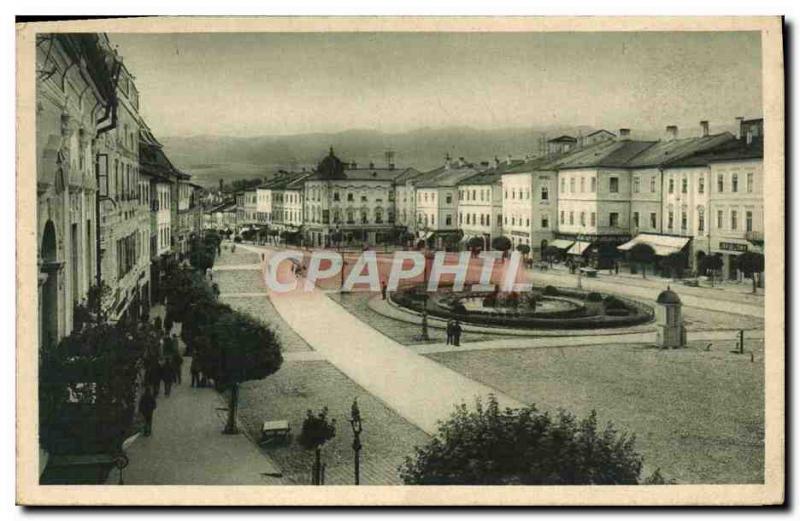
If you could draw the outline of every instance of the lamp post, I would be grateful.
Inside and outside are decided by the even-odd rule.
[[[423,307],[421,327],[421,339],[426,341],[429,340],[427,315],[428,301],[429,297],[427,288],[428,284],[428,260],[432,257],[429,250],[426,249],[424,256],[424,262],[423,299]]]
[[[354,437],[353,440],[352,447],[354,451],[354,485],[360,485],[360,452],[362,448],[360,440],[360,435],[363,429],[362,426],[362,422],[357,402],[357,399],[354,399],[351,409],[351,413],[350,422]]]

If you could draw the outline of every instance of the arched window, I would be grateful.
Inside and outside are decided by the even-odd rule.
[[[352,208],[348,208],[346,211],[346,215],[347,223],[350,224],[354,224],[354,212]]]
[[[366,208],[362,208],[360,214],[361,212],[361,224],[368,224],[368,211]]]
[[[374,222],[378,224],[384,223],[383,222],[383,209],[380,207],[376,207],[374,210]]]
[[[341,215],[340,210],[339,208],[335,208],[333,212],[333,222],[336,223],[340,223],[341,219]]]

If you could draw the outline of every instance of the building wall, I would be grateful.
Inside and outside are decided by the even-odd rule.
[[[479,236],[485,238],[484,249],[490,249],[492,239],[502,234],[502,213],[503,209],[502,192],[502,183],[499,179],[497,183],[476,185],[458,185],[458,227],[463,230],[465,236]]]
[[[630,173],[623,169],[592,168],[561,171],[558,174],[559,183],[558,194],[558,233],[575,234],[630,234],[630,212],[631,208],[630,195]],[[616,222],[612,222],[612,216],[616,217]]]

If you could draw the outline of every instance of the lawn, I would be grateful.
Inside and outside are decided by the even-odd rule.
[[[764,447],[764,377],[763,350],[759,342],[746,348],[755,350],[753,363],[749,354],[731,354],[732,343],[715,343],[709,351],[698,345],[679,350],[659,350],[644,346],[617,345],[519,350],[440,353],[428,356],[443,365],[500,390],[525,403],[534,403],[541,409],[553,411],[563,408],[583,416],[594,408],[602,422],[612,421],[620,429],[636,433],[638,448],[645,457],[645,476],[657,468],[667,477],[682,483],[759,483],[763,481]]]
[[[401,484],[397,471],[405,456],[413,454],[414,446],[427,443],[429,436],[402,418],[345,376],[329,363],[322,361],[308,362],[285,362],[279,371],[263,380],[245,383],[241,388],[239,415],[239,422],[255,440],[259,438],[261,423],[266,420],[287,419],[294,435],[290,444],[273,446],[265,451],[283,470],[285,483],[294,484],[310,484],[310,476],[313,460],[313,452],[302,449],[295,438],[299,433],[307,410],[319,411],[323,406],[328,406],[331,417],[336,419],[336,437],[323,447],[323,460],[326,464],[326,484],[353,484],[353,468],[352,433],[348,420],[353,399],[357,397],[363,421],[361,464],[361,483],[369,485],[392,485]]]

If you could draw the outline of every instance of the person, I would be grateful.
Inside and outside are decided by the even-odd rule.
[[[146,387],[144,393],[141,398],[139,404],[139,409],[145,421],[144,432],[144,436],[150,436],[152,432],[152,425],[153,413],[156,408],[156,401],[149,387]]]
[[[453,338],[453,320],[449,320],[447,323],[446,328],[446,345],[448,345],[452,344]]]
[[[191,387],[201,387],[200,370],[200,366],[198,357],[194,356],[192,360],[190,368],[191,376]]]
[[[617,275],[619,274],[619,263],[617,262],[615,262],[614,267],[616,276]]]
[[[165,397],[170,395],[172,385],[175,380],[175,373],[172,364],[162,360],[161,371],[161,375],[164,385]]]
[[[453,342],[455,346],[460,346],[460,339],[462,331],[462,328],[459,321],[457,319],[453,325]]]
[[[175,383],[179,385],[183,382],[181,376],[182,370],[183,358],[179,352],[177,348],[172,355],[171,361],[172,365],[172,369],[174,373],[175,379]],[[174,340],[175,345],[177,346],[177,337]]]
[[[386,300],[387,292],[387,286],[385,281],[382,281],[381,284],[381,291],[382,299],[385,300]]]
[[[156,398],[159,394],[161,379],[161,369],[159,364],[157,360],[150,361],[151,362],[146,375],[146,381],[151,389]]]

